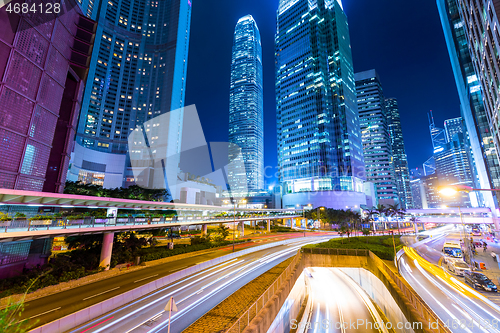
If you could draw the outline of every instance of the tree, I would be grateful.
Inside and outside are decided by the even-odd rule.
[[[85,195],[89,196],[106,197],[150,201],[164,201],[169,194],[167,190],[163,189],[146,189],[136,185],[129,186],[128,188],[122,188],[106,189],[99,185],[87,184],[80,182],[67,181],[65,185],[64,194],[70,194]]]
[[[393,204],[395,205],[391,205],[388,207],[388,211],[390,215],[395,217],[399,220],[397,222],[398,228],[398,232],[400,236],[401,234],[399,219],[405,216],[406,212],[404,208],[400,208],[398,204]]]
[[[368,236],[370,235],[371,231],[369,228],[363,228],[362,232],[366,239],[367,244],[368,242]]]
[[[71,236],[65,237],[65,242],[68,246],[68,250],[81,248],[85,250],[89,250],[97,247],[101,247],[103,239],[103,234],[93,234],[91,235],[83,235]]]
[[[214,242],[221,242],[225,240],[229,235],[229,228],[222,225],[220,225],[216,230],[215,234],[212,235]]]
[[[386,215],[389,211],[387,207],[381,204],[378,204],[375,210],[381,219],[386,216]]]

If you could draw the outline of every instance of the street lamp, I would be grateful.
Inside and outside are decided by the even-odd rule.
[[[475,191],[499,192],[500,192],[500,189],[479,189],[473,188],[469,186],[463,185],[446,185],[448,186],[442,187],[439,191],[439,193],[443,195],[448,197],[456,195],[459,192],[463,192],[467,193]]]

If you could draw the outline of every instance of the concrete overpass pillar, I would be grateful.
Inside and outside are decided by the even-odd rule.
[[[425,224],[426,223],[422,223],[423,232],[424,231],[426,231]]]
[[[414,222],[413,225],[414,225],[414,229],[415,233],[418,233],[418,223]]]
[[[374,220],[372,223],[373,228],[373,232],[376,233],[377,229],[376,228],[376,223]]]
[[[207,228],[208,226],[207,224],[203,224],[202,227],[202,236],[207,236],[208,232]]]
[[[270,232],[271,230],[271,220],[269,220],[271,219],[267,220],[267,232]]]
[[[239,222],[240,228],[238,229],[242,229],[240,231],[240,237],[244,237],[244,221],[240,221],[242,222]]]
[[[112,253],[113,242],[114,238],[114,232],[107,232],[103,234],[103,242],[101,251],[100,262],[99,266],[104,268],[104,270],[109,270]]]

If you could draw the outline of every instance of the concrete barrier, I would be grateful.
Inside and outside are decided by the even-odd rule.
[[[57,320],[31,330],[32,333],[61,333],[83,324],[106,313],[146,295],[154,291],[164,287],[174,282],[210,267],[235,258],[251,253],[266,249],[299,241],[300,239],[296,238],[250,248],[236,252],[187,268],[124,293],[66,316]]]

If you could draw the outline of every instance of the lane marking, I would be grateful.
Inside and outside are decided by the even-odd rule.
[[[58,307],[58,308],[53,309],[39,314],[28,318],[29,319],[35,318],[43,315],[57,310],[61,308],[62,307]]]
[[[134,281],[134,283],[136,283],[144,280],[149,279],[153,277],[158,276],[158,274],[157,274],[147,277]]]
[[[188,267],[189,266],[184,266],[173,270],[167,271],[170,272],[177,271]]]
[[[87,332],[88,331],[105,322],[110,320],[114,318],[114,316],[113,316],[109,318],[89,328],[85,330],[80,332],[81,333]]]
[[[84,301],[88,299],[90,299],[94,297],[99,296],[101,295],[109,292],[112,291],[119,289],[121,287],[117,287],[112,289],[96,294],[92,296],[87,297],[83,299]]]

